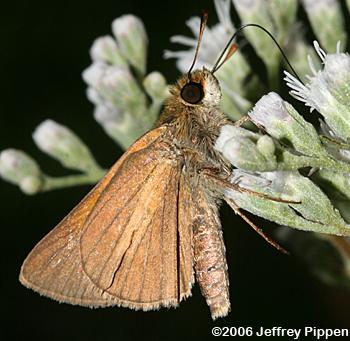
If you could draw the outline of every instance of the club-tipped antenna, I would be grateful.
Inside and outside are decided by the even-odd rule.
[[[200,28],[198,40],[193,61],[189,69],[188,74],[188,78],[191,79],[191,73],[195,65],[198,55],[199,50],[203,35],[206,25],[208,18],[208,13],[205,9],[202,13],[200,25]]]
[[[284,52],[279,44],[272,34],[266,29],[262,26],[258,24],[249,23],[244,25],[237,29],[235,33],[233,34],[220,55],[215,64],[213,67],[211,72],[214,73],[221,67],[232,54],[230,52],[232,48],[235,44],[232,44],[234,40],[241,31],[247,27],[256,27],[262,30],[271,38],[278,48],[284,59],[291,70],[298,80],[303,84],[304,84],[297,73],[292,66]],[[228,51],[228,53],[224,59],[223,58],[227,51]],[[222,58],[224,60],[221,62]]]

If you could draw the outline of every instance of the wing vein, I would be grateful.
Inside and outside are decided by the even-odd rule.
[[[144,183],[140,183],[136,190],[133,194],[122,207],[118,210],[116,214],[110,223],[102,230],[100,235],[98,239],[94,244],[89,251],[88,255],[86,257],[86,261],[92,253],[94,251],[95,251],[97,246],[107,232],[114,223],[119,216],[121,212],[125,209],[132,200],[139,192],[141,189]],[[125,225],[124,223],[124,227],[119,236],[114,243],[114,245],[113,249],[110,253],[109,258],[113,252],[112,252],[122,236],[125,230]],[[147,176],[144,182],[146,182],[153,173],[157,166],[158,165],[155,165]],[[91,222],[90,221],[86,228],[88,228]]]
[[[161,268],[160,274],[161,278],[160,286],[161,290],[160,291],[161,299],[164,295],[164,278],[163,274],[164,266],[163,261],[164,263],[164,252],[163,248],[164,240],[164,226],[162,226],[161,231],[160,242],[161,246],[160,244],[161,251],[160,249],[161,256],[161,260],[160,264]],[[165,205],[163,205],[162,212],[162,221],[164,221]]]
[[[149,250],[151,243],[153,231],[153,230],[152,226],[151,229],[149,233],[149,236],[146,250],[144,263],[143,266],[142,278],[140,287],[139,291],[138,300],[140,301],[142,293],[144,286],[145,275],[147,267],[149,252]],[[151,218],[155,217],[158,210],[157,209],[153,217]]]
[[[154,214],[152,217],[152,218],[146,227],[145,231],[140,240],[140,242],[137,247],[134,253],[130,262],[130,266],[132,264],[142,242],[147,232],[148,227],[152,224],[154,216],[155,216],[156,210]],[[123,277],[125,278],[119,292],[120,296],[121,295],[129,278],[129,276],[131,272],[127,272],[127,275]],[[128,292],[127,295],[129,292],[128,290]]]
[[[176,248],[177,264],[176,262],[177,270],[177,287],[175,293],[177,290],[177,294],[178,304],[180,301],[181,292],[180,283],[180,279],[181,281],[179,270],[180,272],[180,242],[179,219],[179,196],[180,182],[180,178],[179,180],[176,187],[175,186],[176,204],[176,235],[177,241]]]

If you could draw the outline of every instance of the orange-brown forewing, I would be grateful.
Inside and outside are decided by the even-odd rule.
[[[23,284],[42,294],[63,302],[89,306],[121,305],[143,310],[154,309],[162,306],[177,305],[182,298],[189,295],[193,281],[193,261],[190,205],[183,204],[190,200],[190,190],[182,173],[182,166],[180,160],[171,158],[170,153],[161,137],[167,127],[162,126],[151,131],[135,142],[94,189],[86,196],[58,226],[39,242],[26,259],[21,269],[20,280]]]

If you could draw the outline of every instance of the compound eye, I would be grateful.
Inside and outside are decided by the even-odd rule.
[[[191,104],[196,104],[201,101],[204,96],[202,85],[200,83],[190,82],[183,87],[181,91],[181,95],[182,99]]]

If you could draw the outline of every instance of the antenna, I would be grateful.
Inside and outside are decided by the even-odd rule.
[[[291,70],[299,81],[303,84],[304,84],[292,66],[284,52],[279,44],[272,34],[266,29],[262,26],[258,24],[257,24],[249,23],[251,24],[246,24],[237,29],[235,33],[233,34],[216,62],[213,67],[211,72],[214,73],[222,66],[233,53],[231,52],[232,48],[235,44],[232,44],[233,41],[240,32],[247,27],[256,27],[262,30],[271,38],[278,48],[284,59],[288,65]],[[228,52],[226,56],[222,62],[221,61],[227,51],[229,51]],[[236,48],[237,47],[234,47],[234,52]]]
[[[195,65],[197,58],[199,50],[203,35],[206,25],[208,18],[208,13],[205,9],[202,14],[201,19],[199,35],[197,45],[195,52],[194,58],[191,66],[188,72],[188,78],[191,79],[191,72]]]

